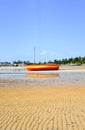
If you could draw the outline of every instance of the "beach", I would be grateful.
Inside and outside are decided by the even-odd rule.
[[[74,81],[72,85],[71,85],[69,80],[68,84],[53,84],[54,81],[58,79],[54,77],[46,79],[41,79],[43,78],[37,79],[33,78],[24,80],[15,78],[8,78],[8,80],[6,76],[6,78],[0,78],[0,130],[85,130],[85,84],[83,83],[78,85],[79,82],[75,81],[78,83],[75,86]],[[73,69],[71,68],[67,70],[66,69],[66,67],[62,67],[64,68],[58,71],[75,71],[81,70],[84,71],[84,68]],[[58,81],[60,82],[61,81],[62,83],[62,80]],[[46,82],[46,84],[44,83],[42,82]],[[85,81],[85,79],[82,80]]]

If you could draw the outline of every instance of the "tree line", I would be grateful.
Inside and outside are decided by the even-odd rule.
[[[82,65],[80,64],[85,64],[85,57],[82,57],[78,56],[80,57],[70,58],[65,58],[61,60],[54,59],[56,60],[52,61],[50,59],[48,62],[44,61],[45,62],[40,62],[37,64],[45,63],[43,64],[50,63],[63,64],[77,64]],[[13,61],[13,64],[34,64],[32,62],[28,61],[23,61],[19,60],[17,61]]]

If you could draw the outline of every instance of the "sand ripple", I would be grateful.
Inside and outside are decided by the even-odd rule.
[[[85,87],[0,87],[0,130],[85,130]]]

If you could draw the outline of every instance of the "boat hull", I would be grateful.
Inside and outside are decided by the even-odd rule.
[[[41,71],[54,70],[59,70],[59,65],[57,64],[34,64],[32,65],[27,65],[26,68],[28,71]]]

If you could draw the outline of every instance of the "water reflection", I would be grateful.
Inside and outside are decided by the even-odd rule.
[[[59,77],[59,74],[58,73],[54,74],[29,74],[31,73],[25,75],[28,77],[37,78],[50,78],[55,77]]]

